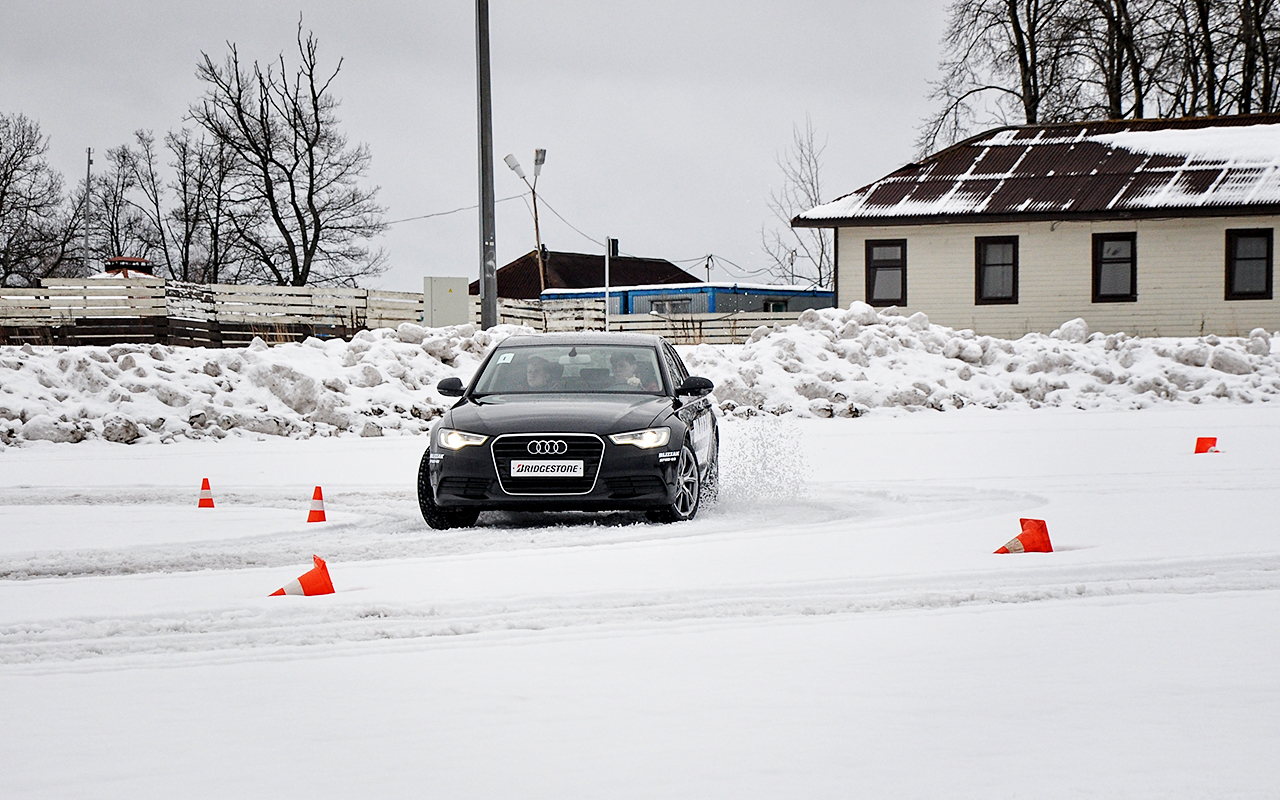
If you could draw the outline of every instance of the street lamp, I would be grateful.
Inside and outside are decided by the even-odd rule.
[[[513,154],[508,154],[504,160],[508,167],[531,189],[533,208],[533,213],[535,228],[536,256],[540,281],[540,292],[546,289],[546,278],[540,236],[536,188],[536,183],[546,156],[546,149],[536,149],[532,184],[527,178],[518,161]]]

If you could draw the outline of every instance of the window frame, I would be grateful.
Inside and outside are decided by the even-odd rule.
[[[1138,298],[1137,281],[1137,231],[1125,232],[1094,233],[1092,239],[1092,303],[1136,302]],[[1126,294],[1100,294],[1101,275],[1103,265],[1102,252],[1105,241],[1127,240],[1130,244],[1130,291]]]
[[[987,236],[975,237],[975,305],[1016,305],[1018,301],[1019,273],[1019,237],[1015,235]],[[1011,244],[1013,249],[1012,272],[1012,291],[1010,297],[986,297],[984,291],[984,283],[986,262],[984,260],[985,246],[989,244]]]
[[[1273,300],[1274,248],[1274,228],[1256,228],[1254,229],[1229,229],[1225,231],[1225,268],[1224,301],[1250,300]],[[1243,293],[1233,291],[1237,257],[1236,244],[1240,238],[1263,236],[1267,241],[1265,289],[1261,292]]]
[[[652,313],[671,316],[692,314],[692,298],[687,296],[680,297],[664,296],[650,300],[650,309]]]
[[[867,304],[877,307],[906,306],[908,293],[907,278],[907,239],[872,240],[865,240],[865,295]],[[881,300],[875,299],[873,292],[875,276],[880,269],[901,269],[900,295],[896,299]],[[900,266],[896,267],[890,266],[876,267],[872,257],[873,247],[896,246],[901,248]]]
[[[670,344],[664,341],[661,345],[661,351],[667,366],[671,383],[671,395],[689,377],[689,373],[678,353]]]

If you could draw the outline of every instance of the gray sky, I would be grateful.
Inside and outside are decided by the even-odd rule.
[[[917,125],[928,110],[926,81],[935,77],[945,0],[740,2],[693,0],[612,3],[589,0],[532,3],[490,0],[496,196],[517,195],[524,186],[500,161],[509,152],[529,168],[535,147],[549,150],[538,193],[572,224],[595,239],[618,238],[625,253],[678,260],[715,253],[750,269],[764,266],[759,229],[771,221],[765,200],[781,181],[775,160],[807,113],[827,147],[824,160],[824,200],[847,193],[911,160]],[[50,159],[71,185],[83,175],[85,147],[101,152],[129,141],[139,127],[161,133],[183,126],[186,109],[202,90],[193,74],[202,50],[221,60],[228,40],[237,43],[243,59],[267,60],[292,49],[299,12],[319,39],[323,63],[346,59],[335,86],[345,133],[373,149],[372,182],[392,221],[477,203],[474,3],[397,0],[281,2],[201,2],[5,0],[0,36],[0,110],[34,117],[51,140]],[[393,225],[380,244],[390,253],[390,270],[375,282],[380,288],[421,291],[421,276],[478,274],[478,215],[474,210]],[[499,265],[534,248],[533,220],[523,200],[498,204],[497,239]],[[543,209],[543,242],[553,249],[600,253],[599,248]]]

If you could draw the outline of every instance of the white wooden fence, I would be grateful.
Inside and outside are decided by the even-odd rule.
[[[678,344],[736,344],[744,342],[757,327],[777,324],[786,325],[795,323],[801,312],[766,312],[706,313],[674,315],[640,314],[610,316],[608,330],[618,332],[649,333],[662,336]],[[500,298],[498,305],[498,324],[525,325],[539,331],[605,330],[603,299],[565,300],[516,300]],[[478,297],[471,296],[472,321],[478,324],[480,320],[480,302]]]
[[[0,288],[0,322],[12,326],[45,326],[67,324],[76,318],[113,317],[166,317],[165,282],[161,279],[105,279],[99,280],[45,279],[41,288]]]
[[[0,325],[7,329],[78,329],[71,340],[106,339],[133,331],[139,336],[168,338],[175,343],[233,344],[255,335],[280,340],[310,335],[348,335],[364,328],[395,327],[404,322],[422,323],[425,297],[420,293],[325,287],[205,285],[151,278],[45,279],[40,288],[0,289]],[[792,324],[799,313],[738,312],[733,314],[639,315],[612,316],[609,321],[610,331],[654,333],[681,344],[706,343],[722,344],[741,343],[760,325]],[[539,331],[604,330],[603,300],[503,300],[499,299],[498,323],[524,325]],[[480,298],[471,297],[472,322],[480,322]]]

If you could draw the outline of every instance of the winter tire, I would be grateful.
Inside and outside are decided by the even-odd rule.
[[[719,481],[719,468],[718,451],[716,457],[710,465],[702,482],[699,506],[713,505],[718,501]]]
[[[676,468],[675,492],[671,504],[646,512],[646,516],[653,521],[667,523],[685,521],[693,519],[699,508],[702,495],[702,483],[696,459],[691,449],[686,444],[682,447]]]
[[[461,509],[454,510],[441,508],[435,502],[429,478],[429,451],[423,454],[419,470],[417,488],[418,500],[422,516],[430,527],[437,530],[472,526],[476,522],[479,512],[475,510]]]

